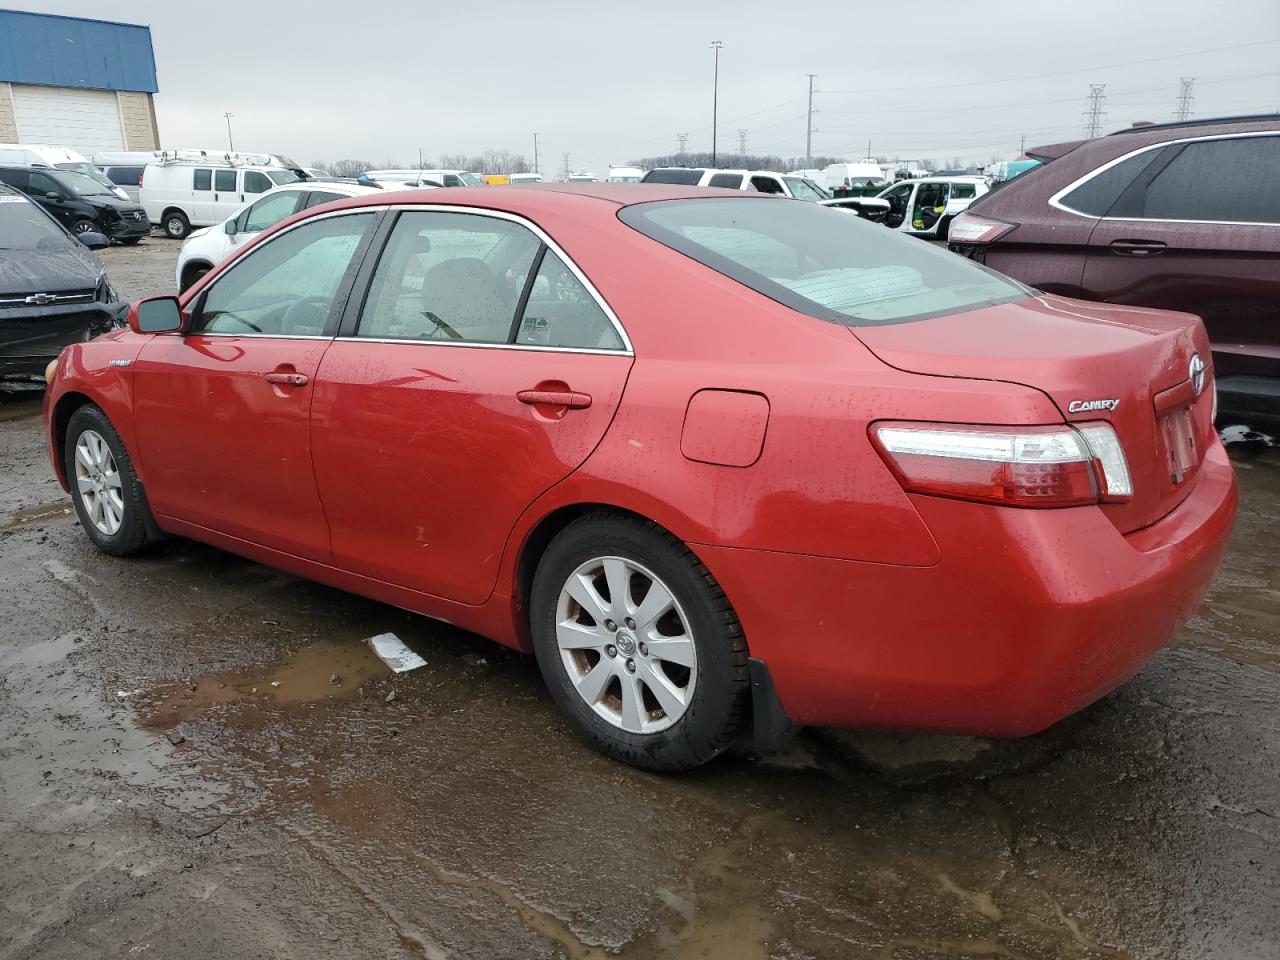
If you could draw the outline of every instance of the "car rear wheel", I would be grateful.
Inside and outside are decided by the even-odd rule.
[[[588,742],[610,756],[655,772],[685,770],[709,761],[733,744],[747,719],[750,693],[746,642],[734,611],[714,578],[684,544],[652,523],[606,514],[592,514],[571,523],[550,544],[536,569],[531,600],[531,627],[538,665],[555,700]]]
[[[163,227],[166,235],[172,239],[184,239],[190,232],[190,223],[187,217],[180,211],[170,211],[165,214],[163,221]]]
[[[71,416],[64,445],[64,463],[75,509],[81,525],[90,539],[101,550],[112,555],[123,556],[135,552],[149,540],[148,532],[154,526],[143,488],[136,475],[129,454],[115,429],[101,409],[93,405],[79,407]]]

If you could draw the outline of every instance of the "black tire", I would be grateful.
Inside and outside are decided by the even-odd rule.
[[[77,236],[89,232],[103,232],[93,220],[84,217],[76,219],[70,226],[69,229],[72,234]]]
[[[190,223],[185,214],[177,210],[171,210],[164,214],[162,225],[165,235],[171,239],[180,240],[185,238],[191,231]]]
[[[540,560],[533,581],[530,609],[532,639],[540,670],[553,698],[588,743],[607,755],[644,769],[662,772],[686,771],[709,761],[733,745],[748,719],[750,702],[748,651],[743,631],[729,601],[708,570],[682,542],[652,522],[596,512],[573,521],[554,538]],[[665,584],[681,608],[697,654],[696,681],[684,713],[667,729],[652,733],[629,732],[603,718],[578,693],[563,662],[556,635],[557,606],[562,588],[579,566],[600,557],[620,557],[644,567]]]
[[[122,244],[132,246],[137,244],[144,238],[139,236],[137,237],[131,237],[121,238],[120,241]]]
[[[117,432],[101,409],[90,403],[75,410],[69,421],[63,450],[64,462],[73,502],[81,526],[97,548],[110,555],[123,556],[136,552],[151,539],[150,532],[156,529],[143,488],[133,468],[131,458]],[[118,530],[108,534],[92,521],[85,497],[78,487],[76,464],[76,448],[80,438],[88,431],[93,431],[105,441],[119,475],[123,512]]]

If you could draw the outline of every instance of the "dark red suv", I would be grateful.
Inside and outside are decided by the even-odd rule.
[[[1085,141],[1058,144],[1027,151],[1045,164],[979,199],[951,224],[950,249],[1040,289],[1086,299],[1187,311],[1202,316],[1211,339],[1221,409],[1235,414],[1280,416],[1280,114],[1142,126]]]

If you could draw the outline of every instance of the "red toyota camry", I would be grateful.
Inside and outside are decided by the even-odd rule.
[[[1015,736],[1040,730],[1124,682],[1194,612],[1224,550],[1237,501],[1232,470],[1214,431],[1210,345],[1196,316],[1048,297],[945,251],[811,203],[690,187],[608,186],[455,190],[362,197],[305,211],[266,233],[183,295],[134,303],[126,329],[65,349],[50,372],[45,412],[51,461],[93,543],[113,555],[133,553],[162,532],[200,540],[286,570],[462,626],[535,655],[554,698],[591,743],[648,769],[686,769],[716,756],[752,726],[760,739],[794,724],[901,727]]]

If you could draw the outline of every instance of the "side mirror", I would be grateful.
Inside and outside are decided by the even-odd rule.
[[[133,302],[128,310],[128,325],[133,332],[142,334],[163,333],[180,333],[184,331],[186,321],[177,298],[170,296],[161,296]]]
[[[232,237],[236,236],[239,231],[237,223],[237,218],[232,218],[225,222],[224,227],[225,232],[228,236]]]
[[[110,242],[108,237],[101,233],[96,231],[88,231],[76,235],[77,239],[84,245],[90,249],[96,250],[108,247]]]
[[[55,191],[47,191],[45,194],[46,199],[55,200],[60,200],[62,195]]]

